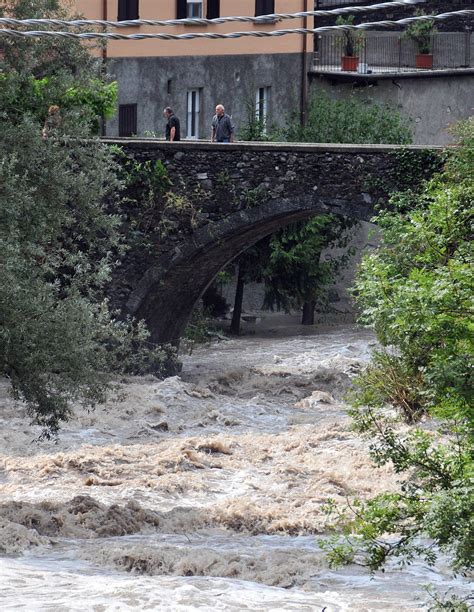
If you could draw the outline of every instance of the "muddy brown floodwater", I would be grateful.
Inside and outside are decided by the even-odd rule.
[[[23,406],[9,398],[6,381],[0,387],[0,609],[5,610],[205,610],[310,611],[414,610],[427,609],[424,584],[432,584],[440,591],[467,592],[470,586],[461,578],[451,579],[446,561],[431,569],[416,563],[402,571],[393,566],[373,579],[356,564],[335,572],[329,569],[318,545],[328,523],[322,507],[329,497],[341,503],[353,495],[370,496],[398,485],[390,468],[376,469],[368,458],[367,445],[352,433],[343,398],[352,378],[368,359],[374,340],[369,332],[351,327],[305,330],[275,325],[262,336],[248,336],[201,348],[185,358],[182,376],[159,381],[149,376],[120,381],[120,396],[90,413],[79,410],[64,428],[57,443],[34,441],[39,431],[30,425]]]

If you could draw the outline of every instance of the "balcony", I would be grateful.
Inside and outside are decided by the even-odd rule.
[[[369,4],[375,4],[375,1],[369,0],[315,0],[315,10],[321,9],[325,9],[338,8],[348,6],[355,5],[359,6]],[[419,2],[423,2],[425,0],[419,0]],[[384,0],[385,2],[392,0]]]
[[[453,73],[473,73],[474,45],[474,37],[470,31],[463,32],[439,32],[432,35],[432,66],[420,68],[417,61],[418,52],[414,41],[404,37],[401,32],[366,32],[364,36],[357,41],[356,54],[358,58],[350,67],[342,65],[341,59],[344,54],[344,37],[338,34],[323,34],[315,37],[315,46],[314,61],[311,73],[321,75],[327,75],[340,80],[356,79],[373,80],[398,76],[440,76]]]

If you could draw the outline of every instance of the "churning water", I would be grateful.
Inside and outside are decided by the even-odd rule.
[[[183,375],[161,381],[148,377],[127,379],[120,382],[120,396],[90,413],[78,410],[74,419],[63,429],[58,443],[33,441],[38,431],[29,425],[23,406],[9,399],[6,383],[0,390],[0,608],[6,610],[255,610],[342,611],[427,609],[423,585],[431,583],[440,591],[468,592],[467,580],[450,578],[448,568],[441,563],[433,570],[416,563],[403,571],[393,567],[373,578],[357,564],[336,572],[329,569],[318,544],[328,521],[321,508],[329,497],[343,504],[352,494],[367,496],[398,486],[390,468],[376,469],[368,457],[366,444],[352,433],[343,398],[352,377],[368,359],[373,339],[370,333],[350,327],[287,334],[288,329],[274,327],[263,337],[246,337],[203,348],[184,359]]]

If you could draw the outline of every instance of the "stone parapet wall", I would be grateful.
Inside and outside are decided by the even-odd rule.
[[[248,208],[262,202],[287,197],[296,197],[310,193],[321,198],[352,201],[356,217],[366,219],[370,216],[373,197],[377,197],[371,177],[377,177],[381,181],[389,182],[396,160],[393,154],[402,148],[395,145],[352,145],[277,143],[237,143],[230,145],[202,142],[191,142],[170,143],[155,140],[125,139],[107,139],[103,141],[120,145],[124,151],[139,162],[160,160],[165,166],[176,189],[185,189],[188,193],[199,192],[205,210],[211,214],[217,213],[220,218],[225,214]],[[409,147],[415,155],[427,147]]]

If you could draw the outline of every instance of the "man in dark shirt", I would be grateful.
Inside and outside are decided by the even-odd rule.
[[[224,143],[234,142],[234,126],[229,115],[225,113],[225,109],[222,104],[218,104],[215,109],[216,113],[212,121],[211,141],[214,142],[226,142]]]
[[[163,112],[164,117],[167,119],[166,130],[166,140],[172,142],[176,141],[180,141],[180,122],[178,118],[174,113],[171,107],[166,107]]]

